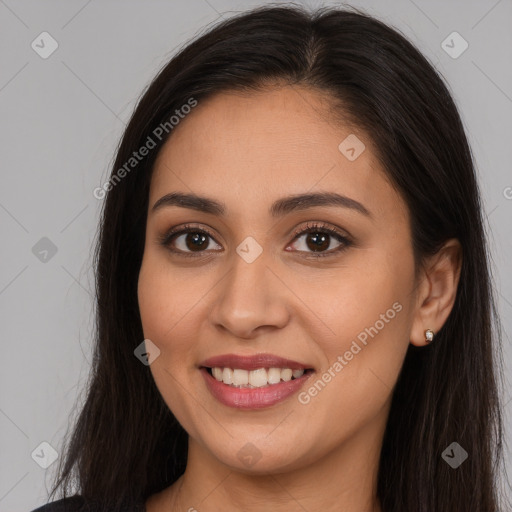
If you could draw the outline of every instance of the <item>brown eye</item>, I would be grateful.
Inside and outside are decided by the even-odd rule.
[[[186,227],[180,230],[173,230],[163,237],[161,243],[171,251],[174,253],[186,255],[193,255],[193,253],[201,253],[212,249],[212,242],[218,247],[213,249],[216,250],[221,249],[220,245],[216,243],[212,235],[202,229]]]
[[[297,240],[304,238],[304,241],[296,245],[296,250],[302,251],[323,252],[328,250],[337,249],[336,243],[342,245],[343,240],[334,241],[334,235],[330,233],[325,233],[325,232],[316,230],[304,233],[297,238]],[[336,238],[340,238],[338,235]]]
[[[328,250],[330,242],[331,235],[325,233],[319,232],[309,233],[306,236],[306,243],[307,247],[313,251],[321,251]]]
[[[306,229],[296,233],[292,247],[299,252],[303,252],[309,257],[320,257],[333,255],[349,247],[352,243],[349,239],[333,229],[322,225],[309,225]]]
[[[186,248],[192,251],[199,251],[207,249],[209,242],[209,236],[199,232],[195,233],[193,232],[191,233],[187,233],[183,235],[185,238],[184,244]]]

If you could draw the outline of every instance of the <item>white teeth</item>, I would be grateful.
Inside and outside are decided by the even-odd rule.
[[[266,385],[267,385],[268,381],[267,380],[267,371],[264,367],[260,369],[254,370],[249,372],[249,384],[250,384],[254,387],[262,387]]]
[[[226,384],[233,384],[233,375],[234,373],[232,369],[228,368],[224,368],[222,371],[222,381]]]
[[[282,369],[281,372],[281,379],[286,382],[291,380],[292,378],[292,370],[290,369]]]
[[[270,368],[268,371],[268,383],[271,384],[276,384],[280,382],[281,378],[281,370],[278,368]]]
[[[242,369],[233,369],[229,368],[213,367],[211,370],[214,378],[219,382],[236,387],[253,388],[257,388],[289,381],[293,378],[297,379],[304,375],[305,369],[273,368],[261,368],[250,371]]]
[[[235,386],[239,386],[246,385],[249,383],[249,373],[247,370],[239,369],[234,369],[233,372],[233,382],[232,382]]]

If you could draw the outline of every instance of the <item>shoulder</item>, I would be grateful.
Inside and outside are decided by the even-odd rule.
[[[64,498],[54,502],[48,503],[32,511],[33,512],[79,512],[83,507],[84,503],[84,499],[79,495],[75,495],[75,496]],[[93,510],[89,511],[93,512]]]
[[[87,503],[85,499],[80,495],[75,495],[73,496],[64,498],[44,505],[32,511],[33,512],[99,512],[101,507]],[[138,504],[133,510],[133,512],[145,512],[145,506],[142,504]]]

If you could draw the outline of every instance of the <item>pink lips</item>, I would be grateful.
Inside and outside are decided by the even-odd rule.
[[[271,406],[284,400],[298,391],[313,373],[308,371],[300,377],[289,381],[257,388],[239,388],[224,384],[216,379],[208,372],[207,368],[218,367],[222,368],[226,367],[236,369],[255,370],[261,368],[272,368],[311,369],[312,366],[269,354],[259,354],[252,356],[244,356],[232,354],[227,354],[210,358],[202,362],[200,371],[210,392],[218,401],[227,406],[240,409],[259,409]]]
[[[246,356],[231,354],[221,355],[209,358],[199,365],[210,368],[217,367],[222,367],[235,368],[249,370],[255,370],[259,368],[280,368],[303,369],[312,368],[312,366],[269,354],[263,353],[250,356]]]

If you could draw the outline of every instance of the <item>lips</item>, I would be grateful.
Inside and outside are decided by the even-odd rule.
[[[231,354],[227,354],[209,358],[201,363],[199,368],[205,383],[212,396],[221,403],[232,408],[243,409],[259,409],[268,407],[283,401],[298,392],[315,371],[311,365],[269,354],[258,354],[251,356],[246,356]],[[247,387],[247,379],[255,385]],[[222,379],[219,374],[227,373]]]
[[[247,370],[249,371],[261,368],[289,368],[293,370],[299,370],[300,369],[309,370],[313,369],[312,365],[306,363],[302,363],[270,354],[264,353],[248,356],[229,354],[221,355],[212,357],[200,363],[200,367],[211,368],[217,367],[226,368],[234,368]]]

